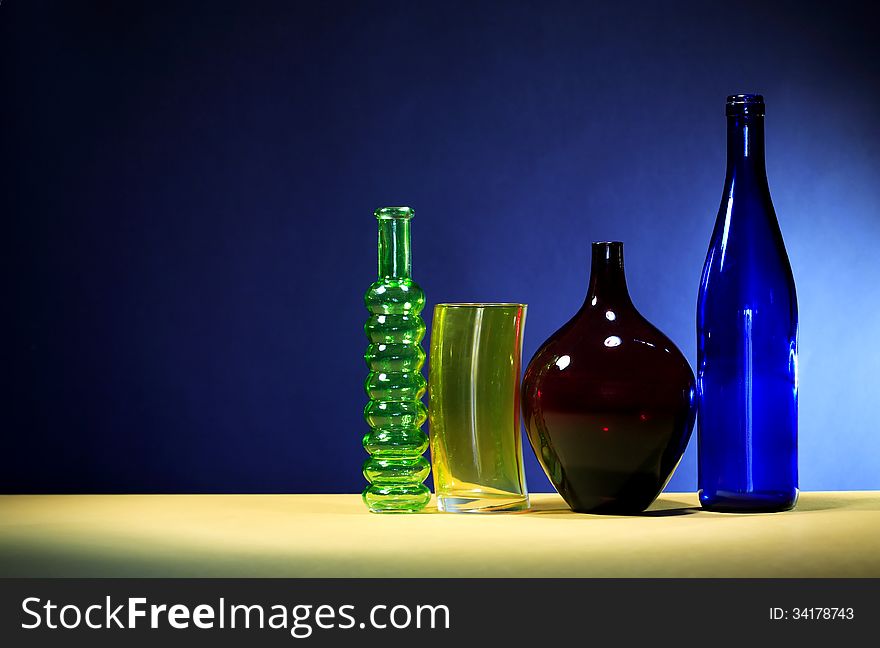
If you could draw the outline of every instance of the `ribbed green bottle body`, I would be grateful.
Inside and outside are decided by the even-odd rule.
[[[365,293],[365,305],[370,314],[364,328],[369,343],[364,356],[369,372],[364,385],[369,400],[364,409],[364,418],[371,430],[363,437],[363,446],[370,455],[363,466],[363,473],[369,484],[363,493],[364,501],[372,512],[417,512],[430,501],[430,491],[423,483],[430,471],[429,462],[422,455],[428,447],[428,437],[421,429],[427,417],[427,410],[421,400],[426,390],[426,382],[421,372],[426,357],[421,345],[427,327],[420,315],[426,302],[423,291],[410,277],[409,219],[414,215],[409,208],[386,208],[376,211],[379,226],[379,277]]]

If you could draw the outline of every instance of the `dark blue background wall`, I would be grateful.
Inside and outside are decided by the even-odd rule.
[[[511,300],[529,303],[524,359],[580,306],[586,287],[590,241],[625,240],[630,287],[635,303],[695,361],[694,311],[700,272],[721,195],[724,166],[724,98],[731,92],[763,92],[767,101],[767,161],[773,196],[797,281],[801,319],[801,486],[807,489],[880,488],[880,439],[876,425],[880,322],[880,85],[877,16],[858,4],[787,2],[359,2],[46,2],[6,0],[0,4],[0,200],[3,275],[0,487],[4,491],[360,491],[364,291],[376,272],[374,207],[401,204],[414,206],[414,271],[429,296],[428,317],[436,301]],[[695,446],[693,442],[669,488],[695,488]],[[527,474],[533,492],[550,489],[527,446]]]

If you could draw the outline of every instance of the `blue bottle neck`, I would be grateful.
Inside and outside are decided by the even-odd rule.
[[[762,189],[767,187],[764,140],[764,115],[745,114],[747,115],[728,115],[727,120],[727,177],[726,184],[730,185],[734,180],[754,186]]]

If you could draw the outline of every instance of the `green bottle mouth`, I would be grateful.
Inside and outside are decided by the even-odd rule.
[[[414,210],[411,208],[403,206],[404,207],[385,207],[378,209],[373,213],[378,220],[409,220],[414,217]]]

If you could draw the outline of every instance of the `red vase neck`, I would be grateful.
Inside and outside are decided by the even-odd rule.
[[[590,281],[585,305],[592,306],[608,305],[613,304],[619,306],[632,304],[627,288],[624,268],[623,249],[623,242],[593,242],[592,247],[592,255]]]

